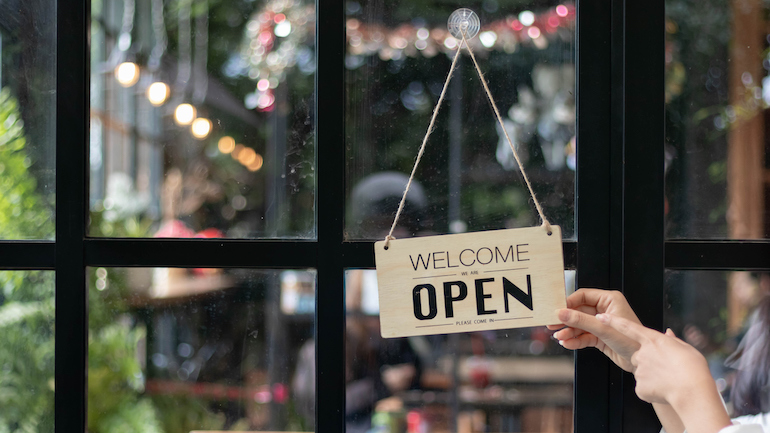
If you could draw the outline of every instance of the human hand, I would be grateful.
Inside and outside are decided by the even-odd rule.
[[[626,371],[632,371],[631,357],[639,346],[637,342],[623,335],[612,328],[599,322],[595,317],[596,314],[607,313],[633,321],[641,324],[622,293],[614,290],[588,289],[582,288],[570,295],[567,299],[567,309],[559,310],[559,318],[564,325],[549,325],[548,329],[555,330],[563,328],[553,335],[564,348],[575,350],[590,347],[595,347],[601,351],[617,365]]]
[[[630,362],[636,381],[635,391],[639,398],[650,403],[669,404],[680,418],[687,431],[693,433],[709,433],[716,432],[731,423],[717,390],[706,360],[700,352],[689,344],[676,337],[669,328],[664,334],[633,321],[606,313],[596,315],[596,320],[635,341],[639,347],[631,357]]]
[[[598,314],[595,319],[639,343],[639,348],[631,357],[632,372],[636,379],[636,393],[641,399],[651,403],[674,403],[681,395],[690,393],[690,388],[707,384],[709,388],[713,388],[713,380],[710,374],[706,360],[694,347],[676,337],[669,328],[665,334],[620,317],[616,317],[610,314]]]

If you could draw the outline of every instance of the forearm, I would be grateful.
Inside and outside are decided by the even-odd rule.
[[[688,433],[717,433],[723,428],[731,425],[731,421],[717,390],[713,380],[708,380],[671,400],[671,407]],[[680,427],[672,425],[672,429]],[[671,416],[667,415],[667,422]],[[667,428],[667,433],[671,433]],[[674,430],[680,432],[682,430]]]
[[[684,425],[674,409],[671,405],[663,403],[653,403],[652,405],[666,433],[683,433],[685,429]]]

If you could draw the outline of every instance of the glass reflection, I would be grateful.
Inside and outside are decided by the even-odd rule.
[[[305,0],[242,0],[223,2],[208,0],[150,1],[120,0],[92,1],[91,130],[90,235],[116,237],[189,236],[241,238],[315,238],[314,188],[315,184],[314,72],[314,4]],[[220,146],[222,139],[234,142],[229,148]]]
[[[15,432],[27,431],[54,432],[54,414],[55,336],[54,327],[55,319],[54,272],[32,271],[0,271],[0,366],[0,431]]]
[[[49,0],[32,0],[23,2],[3,3],[0,7],[0,239],[53,239],[55,235],[54,221],[55,193],[56,32],[56,27],[49,24],[56,21],[56,2]]]
[[[770,274],[765,273],[702,271],[667,271],[666,276],[666,291],[668,307],[665,316],[665,325],[673,330],[681,338],[702,352],[708,362],[711,372],[732,416],[735,417],[770,413],[770,405],[767,399],[768,394],[767,365],[769,339],[767,331],[770,327]]]
[[[130,427],[131,431],[153,431],[171,433],[187,433],[194,430],[275,431],[312,431],[314,427],[314,324],[315,272],[307,270],[277,271],[159,268],[97,269],[90,269],[89,312],[88,430],[96,432],[112,432],[120,426]]]
[[[346,432],[456,431],[461,432],[527,432],[534,431],[569,432],[572,428],[572,390],[574,370],[573,355],[554,342],[545,327],[388,339],[381,338],[376,271],[356,269],[345,271],[346,314]],[[568,271],[565,275],[568,290],[574,290],[574,272]]]
[[[348,190],[347,239],[378,239],[389,228],[445,80],[458,42],[447,30],[447,19],[455,8],[450,5],[373,1],[347,2],[346,106]],[[505,127],[514,142],[549,220],[562,226],[566,239],[574,236],[575,107],[574,102],[574,4],[527,4],[488,1],[467,5],[481,17],[480,34],[470,42],[504,118]],[[460,59],[416,177],[421,192],[407,200],[406,211],[417,222],[404,226],[403,234],[459,232],[538,225],[538,217],[515,161],[469,58],[464,54]]]
[[[770,162],[768,158],[767,109],[770,105],[770,64],[767,29],[768,5],[759,1],[711,0],[697,5],[681,0],[667,0],[666,5],[666,64],[665,87],[666,109],[666,206],[667,236],[671,238],[721,238],[746,239],[767,238],[770,233],[767,187]]]

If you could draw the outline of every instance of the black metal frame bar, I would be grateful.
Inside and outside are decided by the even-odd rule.
[[[317,199],[318,233],[316,308],[316,430],[322,432],[344,432],[345,412],[344,337],[345,322],[343,241],[344,237],[345,181],[344,91],[345,19],[345,2],[341,0],[317,0],[316,52],[317,58],[316,86],[317,176],[316,195]]]
[[[284,240],[91,239],[86,236],[88,184],[89,60],[88,34],[90,13],[88,0],[57,0],[56,209],[56,241],[0,241],[0,270],[56,270],[56,370],[55,419],[57,431],[84,431],[86,427],[87,335],[86,266],[317,268],[318,274],[316,325],[317,357],[317,431],[344,432],[344,294],[344,269],[375,266],[371,242],[344,242],[344,104],[344,1],[318,0],[316,99],[318,241]],[[578,2],[577,109],[580,147],[578,157],[576,212],[578,243],[564,242],[565,267],[577,267],[579,286],[622,288],[646,325],[663,326],[663,270],[770,270],[770,241],[684,240],[663,241],[663,71],[664,1],[638,3],[622,0],[607,2],[583,0]],[[632,383],[597,353],[588,351],[576,353],[575,402],[575,432],[642,431],[656,427],[648,408],[633,396]]]
[[[90,4],[89,0],[57,0],[56,123],[56,228],[55,265],[56,296],[55,307],[55,429],[59,431],[85,431],[87,420],[87,343],[88,339],[86,263],[84,257],[88,199],[88,154],[90,89],[89,85],[90,55],[89,36]]]
[[[622,290],[642,322],[653,328],[662,329],[665,297],[664,288],[664,160],[663,145],[665,141],[664,63],[665,25],[665,6],[663,0],[653,0],[642,3],[629,0],[623,0],[623,77],[620,83],[622,94],[622,150],[623,154],[622,241]],[[623,408],[622,431],[658,431],[660,425],[650,405],[636,398],[634,391],[635,382],[625,374],[622,381]]]
[[[611,214],[609,206],[611,202],[610,163],[609,157],[611,149],[610,129],[611,75],[611,3],[599,1],[578,1],[577,6],[577,54],[576,59],[577,81],[576,91],[578,148],[576,178],[576,229],[578,242],[577,261],[577,283],[579,287],[610,287],[610,231]],[[574,432],[609,432],[610,403],[609,396],[609,363],[606,357],[595,351],[580,351],[575,354],[574,410]]]

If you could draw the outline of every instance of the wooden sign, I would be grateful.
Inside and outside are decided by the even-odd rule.
[[[554,310],[566,306],[561,230],[558,226],[552,226],[552,235],[548,235],[543,227],[499,230],[398,240],[391,240],[386,251],[385,241],[375,242],[375,250],[380,308],[381,334],[386,338],[526,327],[560,323]]]

